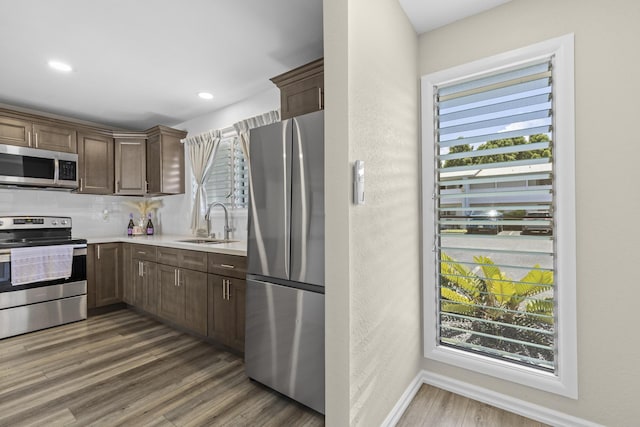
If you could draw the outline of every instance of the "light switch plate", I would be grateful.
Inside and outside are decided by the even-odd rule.
[[[364,165],[364,161],[360,160],[356,160],[353,167],[353,200],[354,204],[359,205],[365,204],[365,192]]]

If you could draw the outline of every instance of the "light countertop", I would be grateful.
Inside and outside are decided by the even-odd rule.
[[[87,238],[88,244],[94,244],[120,242],[148,245],[200,251],[205,252],[220,253],[233,255],[246,256],[246,241],[241,241],[226,243],[218,243],[214,244],[208,243],[190,243],[182,242],[182,240],[193,240],[198,238],[191,235],[155,235],[153,236],[133,236],[135,237],[121,236],[91,237]]]

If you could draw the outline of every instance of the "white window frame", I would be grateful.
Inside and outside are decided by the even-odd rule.
[[[563,36],[487,58],[426,75],[421,78],[422,114],[422,236],[424,357],[574,399],[578,398],[577,370],[576,272],[575,140],[574,85],[574,34]],[[554,184],[556,205],[554,211],[554,221],[556,225],[556,278],[559,285],[556,291],[558,316],[556,324],[557,338],[557,373],[551,373],[451,347],[439,345],[437,338],[438,294],[435,245],[434,174],[434,87],[515,66],[554,55],[553,91],[554,95]]]

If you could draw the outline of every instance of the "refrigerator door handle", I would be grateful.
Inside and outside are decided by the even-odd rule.
[[[289,193],[290,184],[287,180],[287,165],[288,161],[287,157],[287,153],[291,153],[287,149],[287,142],[292,140],[291,130],[289,130],[289,124],[292,122],[288,120],[282,128],[282,151],[283,155],[282,159],[283,181],[283,194],[285,196],[282,201],[284,210],[284,232],[285,252],[284,257],[285,267],[285,273],[287,278],[291,278],[291,261],[290,257],[291,253],[290,242],[291,237],[290,224],[290,205],[288,205],[289,201],[286,196]]]
[[[307,261],[308,231],[308,224],[309,216],[308,201],[307,186],[305,168],[305,160],[304,155],[305,151],[303,147],[302,134],[298,120],[293,117],[292,122],[294,123],[296,132],[295,131],[296,138],[294,142],[297,146],[298,158],[292,160],[298,162],[299,167],[300,197],[300,267],[297,278],[291,279],[302,281],[306,277]]]

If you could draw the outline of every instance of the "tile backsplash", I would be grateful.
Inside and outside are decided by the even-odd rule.
[[[74,237],[82,238],[125,235],[130,212],[135,211],[124,201],[140,201],[140,197],[107,196],[80,194],[61,191],[0,188],[0,216],[17,215],[30,215],[67,216],[72,218],[73,232]],[[190,200],[188,195],[154,197],[163,201],[163,205],[154,216],[154,224],[157,233],[184,235],[190,235]],[[246,225],[247,221],[246,210],[230,211],[232,227],[236,228],[231,237],[239,240],[246,239]],[[222,233],[223,219],[222,211],[213,214],[212,229],[217,234]]]

